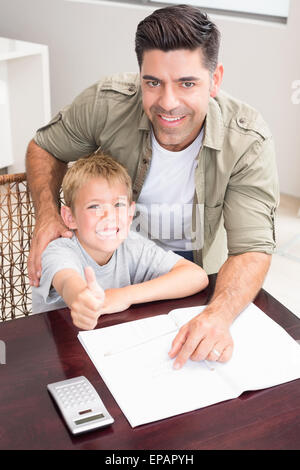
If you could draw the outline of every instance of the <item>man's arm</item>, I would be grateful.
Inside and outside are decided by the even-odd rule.
[[[26,165],[27,179],[32,196],[35,210],[36,222],[32,240],[28,262],[28,272],[31,285],[38,286],[41,273],[41,255],[49,242],[61,236],[71,237],[72,233],[65,226],[59,214],[58,205],[59,192],[62,180],[67,168],[66,164],[58,160],[49,153],[40,147],[32,140],[28,146],[26,158]]]
[[[224,362],[230,359],[233,349],[233,343],[229,329],[231,324],[239,314],[255,297],[262,285],[269,268],[271,260],[271,255],[255,252],[250,252],[229,257],[219,271],[214,294],[210,303],[202,313],[182,327],[173,342],[169,354],[171,358],[177,357],[174,363],[175,368],[181,368],[189,358],[195,361],[207,359]],[[215,354],[214,350],[221,355]]]

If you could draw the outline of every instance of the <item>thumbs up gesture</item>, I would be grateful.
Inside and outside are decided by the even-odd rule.
[[[85,268],[85,275],[86,287],[82,290],[79,291],[70,308],[73,322],[79,329],[89,330],[95,328],[99,317],[101,313],[101,307],[103,306],[105,299],[105,293],[101,286],[97,282],[93,268],[89,266]]]
[[[98,283],[96,279],[95,273],[92,267],[88,266],[85,269],[85,277],[87,284],[88,289],[89,289],[94,296],[101,302],[101,307],[103,303],[105,298],[105,293],[101,286]]]

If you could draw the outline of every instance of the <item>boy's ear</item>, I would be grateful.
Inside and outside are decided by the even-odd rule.
[[[62,206],[61,209],[61,216],[66,226],[70,229],[76,229],[77,227],[77,225],[74,218],[70,207],[66,206]]]

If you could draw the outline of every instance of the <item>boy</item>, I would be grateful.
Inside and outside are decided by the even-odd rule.
[[[67,227],[74,232],[72,239],[60,238],[51,242],[43,253],[41,282],[38,288],[33,287],[33,312],[39,312],[69,306],[73,322],[79,329],[94,329],[100,315],[122,311],[133,304],[171,298],[178,298],[194,294],[207,286],[208,278],[202,268],[171,251],[167,252],[148,239],[129,231],[134,213],[135,205],[132,201],[131,179],[123,166],[108,156],[96,154],[79,160],[66,172],[62,185],[66,205],[61,208],[61,215]]]

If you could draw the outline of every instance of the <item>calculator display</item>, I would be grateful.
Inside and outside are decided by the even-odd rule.
[[[85,423],[98,419],[104,418],[104,415],[101,413],[96,415],[84,418],[83,418],[79,420],[74,421],[76,425],[84,424]]]

